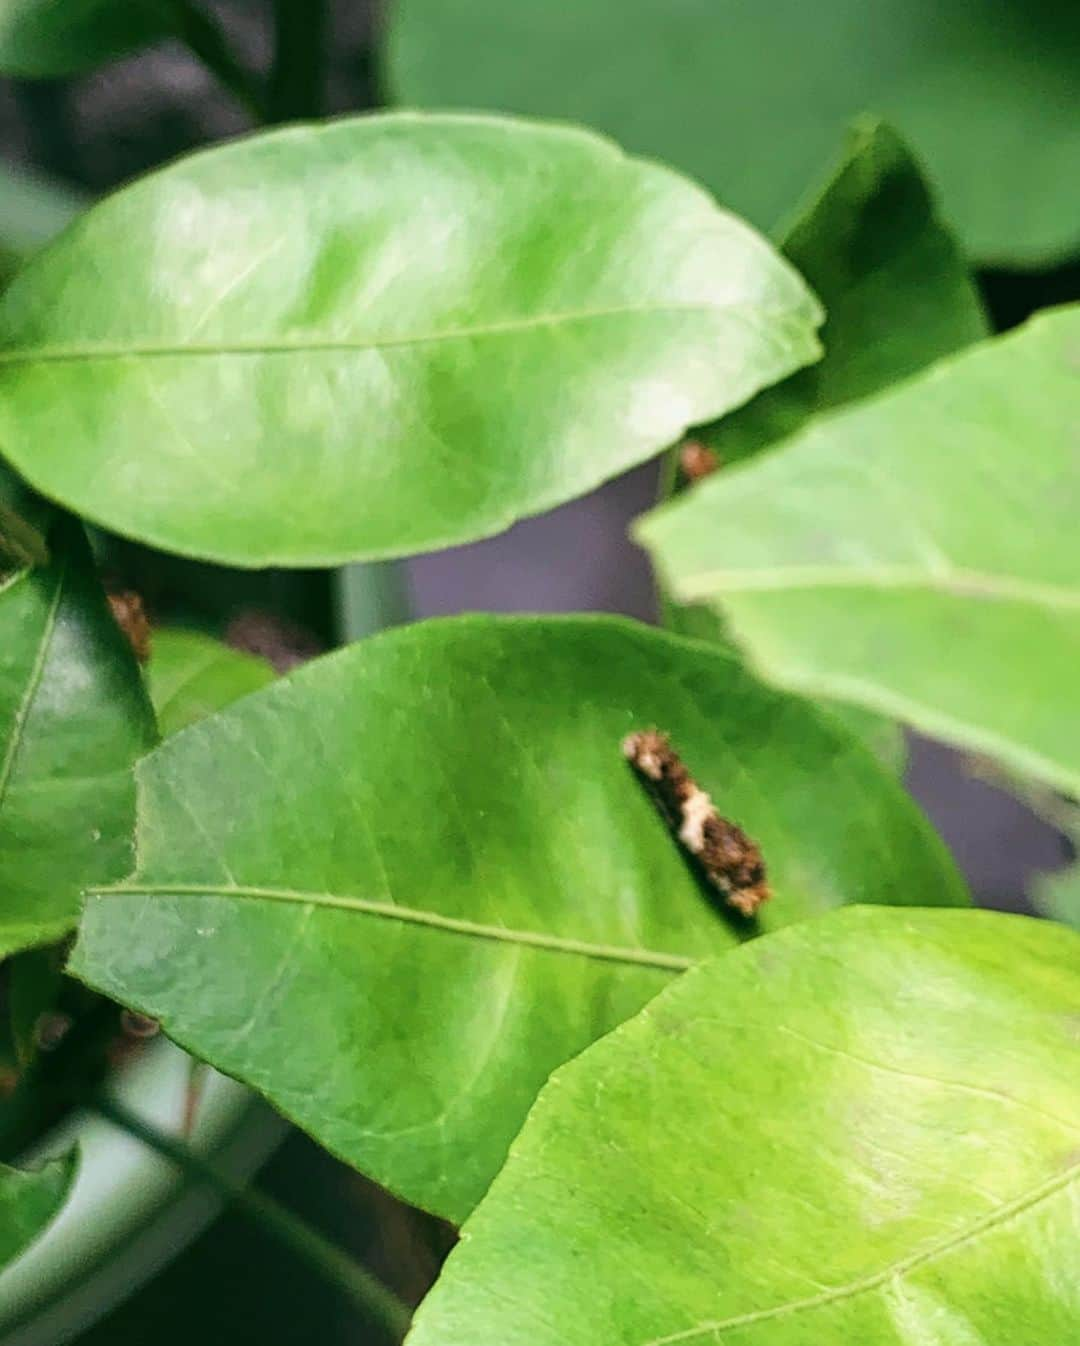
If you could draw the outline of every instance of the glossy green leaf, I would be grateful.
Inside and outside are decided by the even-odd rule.
[[[147,667],[148,687],[162,736],[168,736],[274,680],[274,671],[266,661],[234,649],[198,632],[178,629],[158,629],[153,632],[151,657]]]
[[[578,494],[658,452],[693,422],[712,419],[816,356],[817,305],[799,278],[761,239],[685,180],[663,168],[628,158],[609,142],[575,129],[479,117],[389,115],[277,131],[194,156],[137,183],[88,213],[17,275],[0,303],[0,449],[37,488],[111,529],[172,550],[242,565],[326,563],[416,551],[485,535]]]
[[[403,628],[326,656],[168,741],[138,765],[138,864],[131,880],[88,901],[72,965],[75,973],[114,998],[154,1016],[187,1049],[257,1088],[329,1149],[415,1203],[459,1220],[483,1193],[549,1070],[634,1012],[678,970],[755,932],[715,911],[621,754],[621,739],[634,727],[665,727],[719,807],[761,842],[776,895],[761,912],[764,930],[819,913],[843,901],[962,903],[963,888],[942,846],[897,784],[857,742],[805,703],[761,687],[725,654],[615,619],[460,619]]]
[[[135,662],[105,603],[81,528],[71,520],[60,519],[49,534],[52,561],[48,567],[18,571],[0,584],[0,918],[0,956],[60,937],[74,924],[83,887],[120,878],[130,871],[134,797],[131,764],[154,740],[152,715]]]
[[[1080,556],[1075,533],[1080,471],[1075,429],[1080,407],[1080,306],[1048,313],[1016,332],[941,363],[900,387],[816,421],[770,453],[715,477],[637,524],[637,535],[652,551],[671,589],[679,599],[711,602],[722,609],[736,636],[769,679],[811,695],[842,699],[900,717],[930,734],[998,756],[1014,769],[1074,793],[1080,792],[1080,720],[1076,670],[1080,663]]]
[[[814,415],[873,394],[986,335],[987,326],[978,295],[953,238],[939,218],[920,169],[896,134],[878,121],[862,120],[852,131],[841,163],[783,240],[782,251],[813,288],[825,306],[824,359],[756,396],[751,402],[700,433],[719,454],[725,469],[800,428]],[[902,731],[896,723],[858,707],[835,704],[833,710],[885,760],[901,771],[907,756]],[[665,624],[683,634],[712,639],[726,638],[721,617],[715,610],[670,602],[665,605]]]
[[[62,1206],[75,1175],[77,1161],[74,1153],[67,1158],[49,1163],[36,1170],[25,1171],[0,1165],[0,1267],[10,1262],[41,1233]]]
[[[716,424],[707,437],[727,466],[798,430],[811,416],[876,393],[989,334],[979,295],[953,237],[939,218],[921,170],[897,134],[879,122],[863,120],[852,131],[844,158],[823,189],[784,237],[781,250],[817,293],[828,315],[821,333],[826,355],[812,367],[798,372]]]
[[[1000,0],[772,0],[581,0],[556,5],[547,0],[395,0],[390,38],[389,81],[398,98],[412,105],[482,107],[576,120],[614,135],[633,150],[674,164],[701,179],[728,205],[768,230],[787,220],[812,176],[823,170],[848,120],[868,110],[885,115],[912,141],[942,189],[946,208],[971,252],[983,259],[1038,265],[1080,246],[1074,184],[1080,152],[1080,10],[1069,0],[1001,4]]]
[[[23,77],[58,77],[82,72],[124,55],[148,43],[168,35],[175,25],[171,21],[169,0],[0,0],[0,75]]]
[[[690,972],[629,1023],[556,1074],[540,1097],[492,1190],[471,1220],[409,1337],[410,1346],[854,1346],[1036,1346],[1080,1340],[1080,937],[1046,923],[985,912],[898,912],[865,908],[785,930]]]

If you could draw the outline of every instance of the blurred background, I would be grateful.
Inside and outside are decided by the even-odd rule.
[[[179,44],[167,42],[74,79],[0,80],[0,154],[4,163],[39,179],[33,206],[0,178],[0,238],[47,229],[51,210],[56,217],[184,151],[240,133],[251,125],[243,109]],[[641,469],[580,500],[489,541],[415,559],[387,580],[388,616],[402,616],[402,597],[415,617],[458,612],[602,610],[653,620],[656,604],[644,557],[626,540],[626,523],[653,501],[656,469]],[[90,1346],[188,1342],[197,1339],[283,1346],[317,1338],[323,1346],[376,1340],[323,1282],[238,1215],[226,1213],[156,1278],[78,1339]],[[168,559],[113,541],[108,564],[143,593],[154,619],[186,622],[219,633],[286,666],[334,643],[341,631],[342,597],[325,574],[297,572],[253,575]],[[987,769],[935,744],[914,741],[908,782],[953,849],[982,904],[1026,910],[1032,874],[1066,864],[1070,848],[1059,833],[990,779]],[[411,1303],[423,1295],[451,1241],[450,1232],[400,1206],[293,1132],[263,1168],[259,1183],[363,1258]],[[326,109],[341,112],[377,107],[387,98],[380,49],[388,14],[369,0],[343,0],[332,7]],[[1080,264],[1056,261],[1053,265],[999,266],[980,272],[980,284],[997,327],[1010,327],[1039,306],[1080,298]],[[221,1],[204,7],[216,11],[235,51],[252,67],[265,68],[271,55],[269,4]],[[626,31],[610,31],[596,58],[598,82],[617,43],[635,44],[636,3],[626,5]],[[644,106],[657,96],[639,52],[632,67],[640,79],[627,95]],[[545,99],[535,71],[518,101],[529,107]],[[543,111],[574,116],[576,106],[559,107],[555,91]],[[1080,31],[1075,22],[1060,31],[1068,44]],[[703,77],[688,55],[687,82]],[[824,164],[807,169],[807,186]]]

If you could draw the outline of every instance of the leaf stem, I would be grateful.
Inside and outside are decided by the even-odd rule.
[[[219,23],[191,0],[162,0],[168,9],[175,35],[243,106],[256,123],[267,121],[266,99],[255,78],[236,58]]]
[[[266,118],[272,123],[318,117],[323,113],[325,74],[325,58],[328,34],[328,0],[274,0],[275,54],[270,76]]]
[[[91,1105],[102,1117],[139,1140],[198,1181],[210,1187],[310,1265],[368,1315],[379,1323],[396,1343],[403,1338],[411,1316],[405,1305],[368,1271],[301,1218],[264,1193],[239,1183],[202,1157],[182,1141],[159,1130],[114,1099],[99,1094]]]

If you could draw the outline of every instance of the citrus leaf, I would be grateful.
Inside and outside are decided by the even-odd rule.
[[[0,302],[0,449],[40,491],[115,531],[173,551],[248,566],[325,563],[407,553],[479,537],[579,494],[663,449],[690,423],[713,418],[815,357],[819,309],[800,279],[759,237],[670,170],[627,158],[611,143],[579,130],[480,117],[388,115],[276,131],[196,155],[141,181],[93,209],[19,272]]]
[[[75,923],[84,886],[118,880],[130,871],[134,798],[131,764],[155,740],[152,715],[134,659],[107,609],[81,528],[72,519],[55,519],[49,537],[52,560],[47,567],[18,571],[0,584],[0,873],[0,956],[61,937]]]
[[[169,35],[176,25],[170,20],[170,6],[162,0],[61,0],[0,0],[0,74],[19,77],[57,77],[86,71]]]
[[[943,191],[945,207],[970,252],[982,259],[1037,266],[1075,251],[1080,241],[1073,185],[1080,144],[1080,13],[1073,4],[1003,5],[997,0],[827,0],[809,6],[800,0],[726,0],[581,0],[566,6],[543,0],[473,0],[466,6],[442,0],[395,0],[389,43],[389,82],[400,101],[419,106],[486,108],[569,118],[615,135],[633,151],[663,159],[703,180],[728,205],[769,231],[788,219],[812,174],[823,170],[847,121],[870,108],[884,115],[911,140]]]
[[[849,901],[960,903],[966,899],[950,859],[908,797],[863,747],[809,705],[759,686],[731,657],[614,619],[465,618],[406,627],[321,658],[166,742],[138,765],[137,867],[131,880],[89,898],[71,968],[97,989],[156,1018],[187,1049],[253,1086],[333,1152],[413,1202],[459,1220],[483,1193],[549,1070],[630,1015],[682,968],[757,931],[726,916],[706,897],[620,751],[627,731],[656,724],[669,732],[702,786],[763,847],[775,896],[762,910],[760,929],[773,928]]]
[[[557,1073],[545,1089],[417,1320],[408,1346],[728,1346],[803,1346],[842,1342],[870,1346],[1009,1346],[1076,1340],[1080,1327],[1080,1281],[1075,1272],[1080,1223],[1080,937],[1051,924],[986,912],[900,912],[865,907],[785,930],[691,971],[631,1021]]]
[[[67,1158],[48,1163],[35,1170],[25,1171],[0,1165],[0,1267],[10,1262],[43,1231],[62,1206],[75,1175],[77,1160],[74,1152]]]
[[[879,121],[862,119],[851,131],[844,157],[821,191],[786,234],[780,249],[820,297],[828,316],[821,333],[826,354],[812,367],[798,372],[717,423],[706,435],[726,466],[799,429],[812,416],[881,391],[947,355],[989,335],[979,295],[954,239],[939,217],[921,169],[897,134]]]
[[[1080,474],[1074,427],[1080,407],[1080,306],[1043,314],[1024,328],[951,358],[905,384],[813,423],[768,454],[715,476],[687,495],[639,521],[636,534],[650,548],[675,596],[721,607],[735,635],[770,679],[810,695],[835,697],[900,717],[930,734],[998,756],[1012,768],[1074,793],[1080,792],[1080,727],[1075,670],[1080,662],[1080,580],[1075,531]]]
[[[274,671],[264,660],[234,649],[198,632],[179,629],[158,628],[153,632],[151,657],[147,666],[148,688],[162,736],[168,736],[274,680]]]
[[[717,453],[724,469],[802,427],[812,416],[877,392],[986,335],[987,325],[977,293],[953,238],[938,215],[919,166],[893,130],[877,121],[862,118],[850,133],[847,149],[838,167],[786,235],[781,250],[815,290],[826,308],[823,360],[759,394],[749,404],[699,433]],[[834,703],[833,710],[885,760],[902,772],[906,759],[906,745],[899,725],[862,708]],[[685,635],[728,640],[719,612],[699,606],[687,607],[668,600],[664,610],[665,625]]]

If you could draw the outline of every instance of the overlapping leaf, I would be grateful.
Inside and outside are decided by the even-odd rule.
[[[840,1342],[871,1346],[1006,1346],[1075,1341],[1080,1333],[1080,1034],[1080,936],[1049,924],[991,913],[909,912],[862,909],[784,930],[693,970],[623,1027],[556,1074],[537,1102],[502,1172],[470,1222],[408,1339],[411,1346],[804,1346]]]
[[[154,631],[151,656],[147,669],[148,687],[162,736],[167,736],[223,708],[239,698],[264,686],[274,678],[274,672],[264,660],[234,649],[198,632],[167,628]]]
[[[769,454],[711,478],[686,497],[646,517],[637,528],[677,597],[717,604],[756,663],[775,681],[809,694],[843,699],[906,719],[927,732],[996,755],[1017,770],[1074,793],[1080,792],[1080,737],[1076,669],[1080,664],[1080,556],[1075,535],[1080,469],[1075,427],[1080,409],[1080,306],[1045,314],[1023,329],[946,361],[904,385],[815,422]]]
[[[843,159],[822,190],[783,238],[782,251],[822,300],[827,316],[822,332],[825,357],[760,395],[710,429],[707,436],[726,466],[801,428],[812,416],[876,393],[989,334],[976,287],[955,241],[938,214],[921,169],[897,135],[881,122],[863,119],[852,130]]]
[[[0,0],[0,74],[21,77],[55,77],[81,72],[124,55],[138,47],[168,35],[176,26],[172,17],[175,11],[168,0]]]
[[[575,129],[480,117],[391,115],[287,129],[203,153],[150,176],[91,211],[21,271],[0,301],[0,449],[33,485],[99,523],[163,548],[243,565],[323,563],[416,551],[496,532],[516,519],[573,497],[663,449],[690,423],[714,418],[816,356],[817,305],[795,273],[755,234],[670,170],[628,158],[609,142]]]
[[[894,132],[877,121],[863,120],[853,129],[844,158],[819,195],[786,235],[781,249],[821,298],[828,316],[822,333],[826,354],[817,364],[793,375],[702,432],[725,468],[804,426],[814,415],[873,394],[986,335],[986,323],[975,287],[952,236],[938,216],[920,168]],[[834,709],[886,760],[901,768],[905,757],[904,737],[896,723],[861,708],[837,704]],[[713,639],[725,638],[721,616],[715,609],[666,603],[665,623],[684,634]]]
[[[83,887],[122,878],[131,868],[134,797],[131,763],[154,741],[153,717],[132,655],[106,607],[80,527],[63,518],[49,531],[50,564],[12,573],[0,585],[0,956],[61,936],[74,924]]]
[[[847,120],[870,109],[888,116],[924,157],[969,250],[980,258],[1039,264],[1080,246],[1074,183],[1080,145],[1080,10],[1066,0],[1003,4],[998,0],[828,0],[809,5],[800,0],[677,0],[584,0],[562,5],[545,0],[473,0],[466,6],[447,0],[395,0],[388,70],[394,92],[409,105],[481,107],[568,118],[608,131],[634,150],[677,165],[704,181],[730,206],[769,231],[789,217],[814,173],[823,169]]]
[[[76,1159],[73,1153],[69,1158],[50,1163],[37,1170],[24,1171],[0,1165],[0,1268],[13,1259],[43,1231],[63,1203],[75,1175]]]
[[[728,655],[618,620],[468,618],[405,628],[327,656],[167,741],[138,766],[138,865],[131,879],[88,900],[72,969],[100,990],[157,1017],[182,1045],[257,1088],[334,1152],[417,1204],[459,1220],[483,1193],[549,1070],[636,1011],[680,969],[755,932],[722,916],[702,893],[675,843],[622,757],[620,741],[629,730],[654,724],[668,730],[705,789],[763,845],[775,893],[760,922],[766,930],[849,901],[958,903],[965,895],[943,848],[900,788],[864,748],[811,706],[759,686]]]

